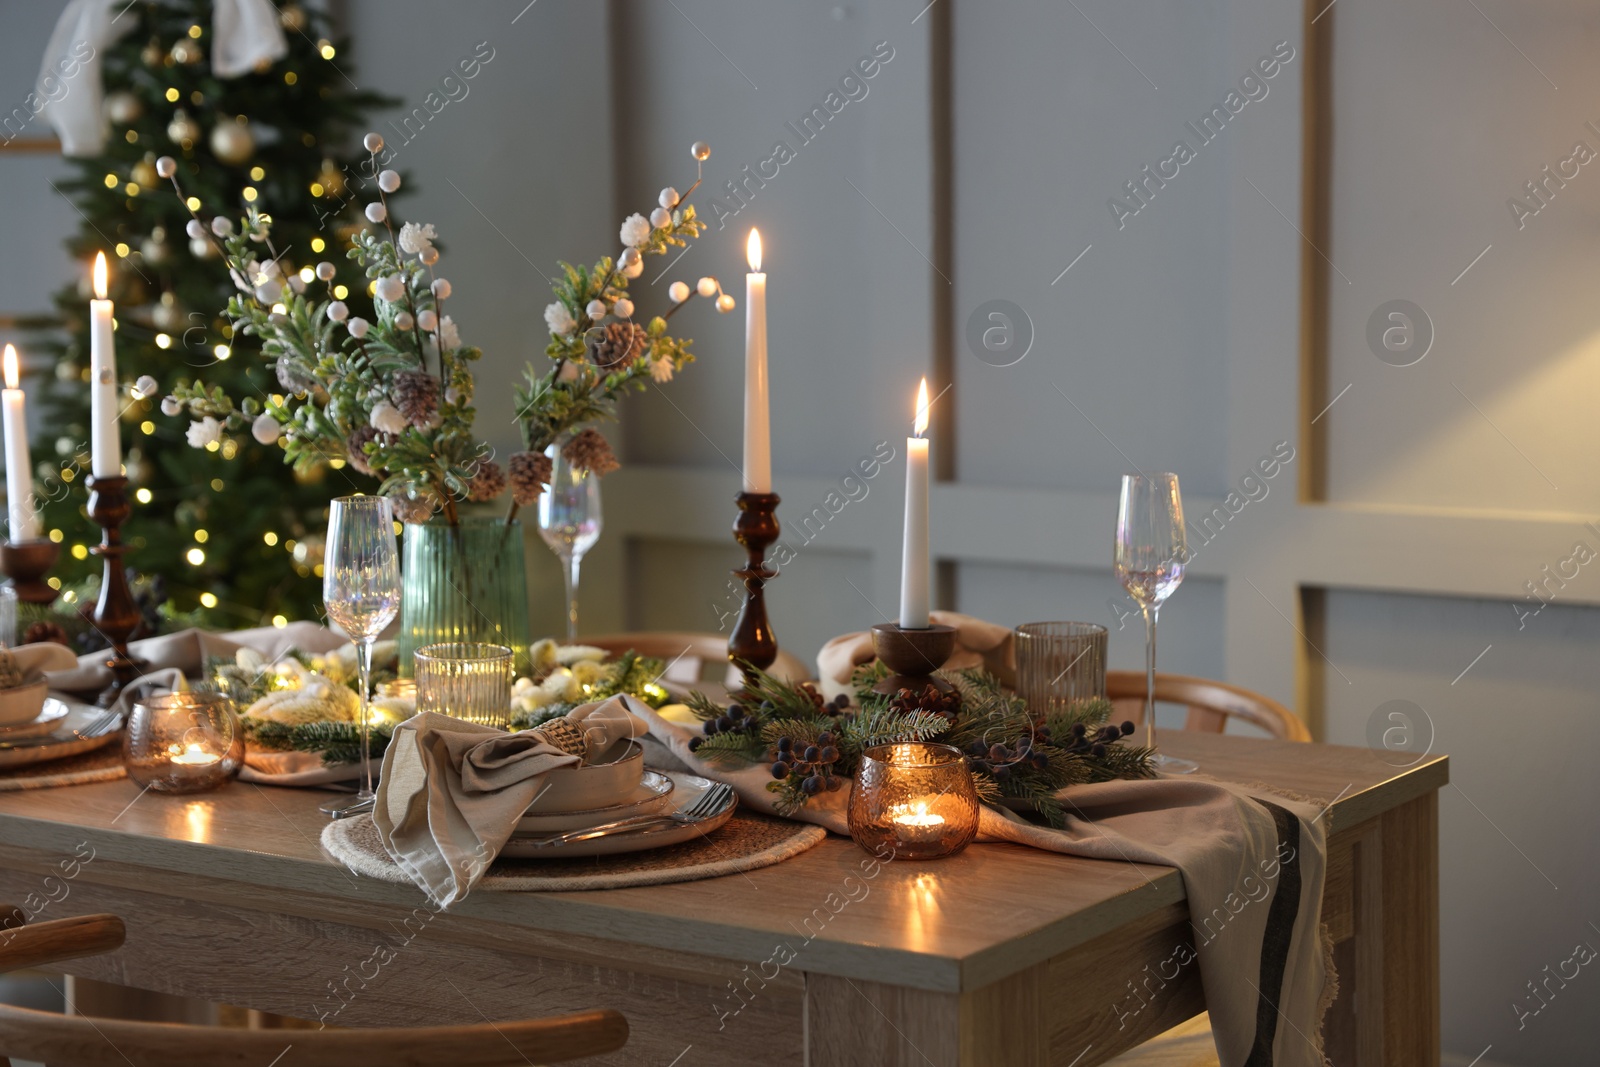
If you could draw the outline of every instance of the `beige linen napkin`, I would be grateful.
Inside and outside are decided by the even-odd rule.
[[[1153,980],[1146,971],[1127,977],[1149,996],[1160,992],[1143,984],[1170,982],[1191,965],[1199,968],[1221,1066],[1323,1067],[1321,1040],[1324,994],[1333,990],[1331,964],[1326,958],[1320,932],[1325,858],[1322,808],[1259,789],[1189,775],[1154,780],[1118,781],[1069,787],[1058,794],[1068,816],[1064,830],[1035,825],[989,805],[981,809],[978,842],[1009,842],[1061,853],[1119,862],[1158,864],[1181,870],[1191,915],[1192,938],[1173,947]],[[701,731],[666,720],[646,708],[650,736],[693,772],[732,784],[744,806],[775,814],[767,766],[724,765],[700,759],[687,745]],[[791,817],[847,835],[848,790],[817,795]],[[1120,1018],[1139,1012],[1147,1001],[1131,992],[1125,1002],[1112,1006]]]
[[[1014,684],[1014,666],[1011,629],[957,612],[933,611],[929,617],[934,624],[953,626],[957,630],[955,650],[942,667],[954,670],[982,667],[1008,685]],[[849,678],[857,667],[875,659],[870,630],[838,636],[827,642],[818,654],[818,677],[824,699],[831,699],[841,693],[853,693]]]
[[[389,856],[436,905],[444,908],[463,898],[491,864],[540,790],[540,778],[550,770],[583,762],[621,739],[643,735],[647,723],[638,715],[650,709],[632,696],[623,695],[574,708],[567,716],[533,730],[513,733],[425,711],[396,728],[384,757],[373,818]]]

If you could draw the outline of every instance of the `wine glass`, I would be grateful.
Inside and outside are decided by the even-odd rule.
[[[379,633],[395,619],[401,602],[401,582],[391,502],[384,496],[352,496],[332,500],[324,561],[324,600],[328,616],[356,643],[360,690],[360,714],[359,725],[363,782],[355,798],[331,802],[322,806],[323,811],[336,817],[371,809],[375,798],[369,754],[369,699],[373,646]]]
[[[542,538],[563,563],[566,596],[568,644],[576,643],[577,633],[579,575],[582,558],[598,539],[602,526],[599,476],[575,466],[563,455],[559,444],[552,444],[546,453],[553,463],[549,486],[539,497],[538,526]]]
[[[1142,610],[1147,636],[1145,717],[1148,748],[1156,748],[1154,695],[1157,617],[1161,606],[1182,581],[1188,556],[1179,482],[1176,473],[1123,475],[1115,545],[1115,573],[1123,586]],[[1154,758],[1159,769],[1172,773],[1191,773],[1199,767],[1195,762],[1158,753]]]

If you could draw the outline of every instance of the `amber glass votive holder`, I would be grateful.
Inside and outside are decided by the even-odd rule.
[[[479,642],[447,642],[424,646],[413,654],[417,712],[435,712],[478,724],[504,728],[510,723],[514,649],[503,645]]]
[[[223,694],[207,692],[176,692],[146,698],[134,704],[125,729],[123,741],[124,764],[130,779],[151,791],[173,794],[197,793],[221,788],[235,779],[244,765],[245,740],[231,700]]]
[[[958,749],[947,745],[917,742],[889,744],[866,749],[849,797],[848,826],[853,839],[863,848],[882,857],[891,851],[895,859],[931,859],[954,855],[966,847],[977,835],[980,804],[966,759]]]

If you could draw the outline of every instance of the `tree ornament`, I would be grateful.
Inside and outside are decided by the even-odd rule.
[[[306,12],[297,5],[287,5],[280,10],[279,15],[281,25],[286,29],[298,33],[304,31],[308,22]]]
[[[364,425],[356,428],[347,438],[347,456],[350,465],[360,473],[370,476],[375,474],[364,448],[368,442],[381,442],[384,437],[377,429],[370,425]]]
[[[170,156],[161,156],[156,160],[155,165],[156,172],[159,178],[166,179],[172,178],[176,172],[176,161]]]
[[[252,434],[256,441],[263,445],[271,445],[277,441],[282,429],[280,424],[271,415],[264,413],[256,417],[252,425]]]
[[[716,303],[716,307],[719,313],[725,313],[734,309],[735,305],[735,300],[732,295],[724,293],[717,297]]]
[[[396,329],[403,332],[409,331],[414,328],[415,323],[413,315],[408,311],[400,311],[395,316],[393,324]]]
[[[386,194],[393,194],[399,190],[401,183],[401,177],[397,172],[391,169],[384,169],[378,176],[378,183],[380,190]]]
[[[334,197],[342,197],[346,189],[346,183],[344,174],[332,159],[324,158],[316,180],[323,188],[326,195]]]
[[[432,282],[430,287],[434,296],[440,300],[446,299],[450,297],[452,290],[451,282],[444,278],[437,278]]]
[[[632,317],[634,310],[634,306],[632,301],[624,297],[617,300],[613,307],[614,312],[619,318],[627,319]]]
[[[174,43],[170,51],[170,56],[175,63],[187,65],[200,62],[204,57],[204,51],[197,41],[184,36]]]
[[[417,324],[419,329],[428,332],[432,332],[436,330],[438,326],[438,317],[435,311],[431,309],[423,309],[417,313]]]
[[[212,131],[209,141],[212,152],[220,161],[235,166],[242,164],[251,158],[255,149],[255,141],[247,126],[236,121],[219,123]]]
[[[162,66],[167,57],[167,53],[161,47],[157,40],[153,39],[140,52],[141,61],[147,66],[152,68]]]
[[[200,127],[182,108],[175,112],[166,129],[169,139],[185,147],[192,147],[194,141],[199,137]]]
[[[368,204],[365,209],[365,215],[368,220],[374,224],[383,223],[387,216],[387,210],[385,206],[382,202],[374,202]]]
[[[671,223],[672,219],[672,215],[671,211],[665,208],[658,207],[651,212],[649,219],[652,226],[658,229],[667,228]]]
[[[175,328],[184,321],[182,311],[178,306],[174,292],[167,291],[162,293],[155,308],[152,313],[152,321],[158,328],[171,330]]]
[[[169,250],[165,242],[165,232],[163,228],[157,227],[148,238],[141,242],[140,249],[141,256],[145,263],[152,266],[157,266],[163,263],[167,258]]]
[[[680,200],[680,195],[674,187],[669,186],[662,189],[658,197],[658,203],[660,207],[669,210],[677,206]]]
[[[134,163],[129,172],[130,180],[144,189],[151,189],[159,182],[160,178],[152,156],[148,155],[144,158]]]
[[[105,116],[110,122],[120,125],[130,125],[143,115],[143,104],[133,93],[119,90],[106,95],[103,106]]]

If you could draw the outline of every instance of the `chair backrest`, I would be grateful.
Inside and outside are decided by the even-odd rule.
[[[1234,717],[1252,724],[1281,739],[1303,742],[1311,741],[1310,732],[1301,719],[1279,703],[1259,694],[1221,682],[1187,676],[1157,673],[1155,677],[1155,701],[1162,703],[1176,703],[1188,706],[1185,730],[1218,733],[1224,732],[1228,719]],[[1106,671],[1107,694],[1120,716],[1142,725],[1144,699],[1146,694],[1146,675],[1141,671]]]
[[[580,642],[618,654],[631,650],[667,662],[666,680],[686,684],[713,681],[724,684],[731,690],[742,685],[742,673],[727,660],[727,635],[714,633],[654,631],[580,637]],[[767,671],[786,682],[810,679],[810,672],[804,663],[792,653],[780,649],[776,660]]]
[[[292,1055],[283,1059],[289,1040],[281,1030],[250,1030],[99,1019],[0,1005],[0,1066],[9,1067],[9,1056],[65,1067],[126,1067],[130,1064],[275,1063],[282,1057],[282,1067],[353,1067],[401,1065],[416,1067],[522,1067],[526,1064],[562,1062],[616,1051],[628,1042],[627,1020],[615,1011],[592,1011],[538,1020],[490,1022],[461,1026],[301,1031],[292,1032]],[[101,913],[0,930],[0,972],[107,952],[121,946],[126,932],[120,917]]]

